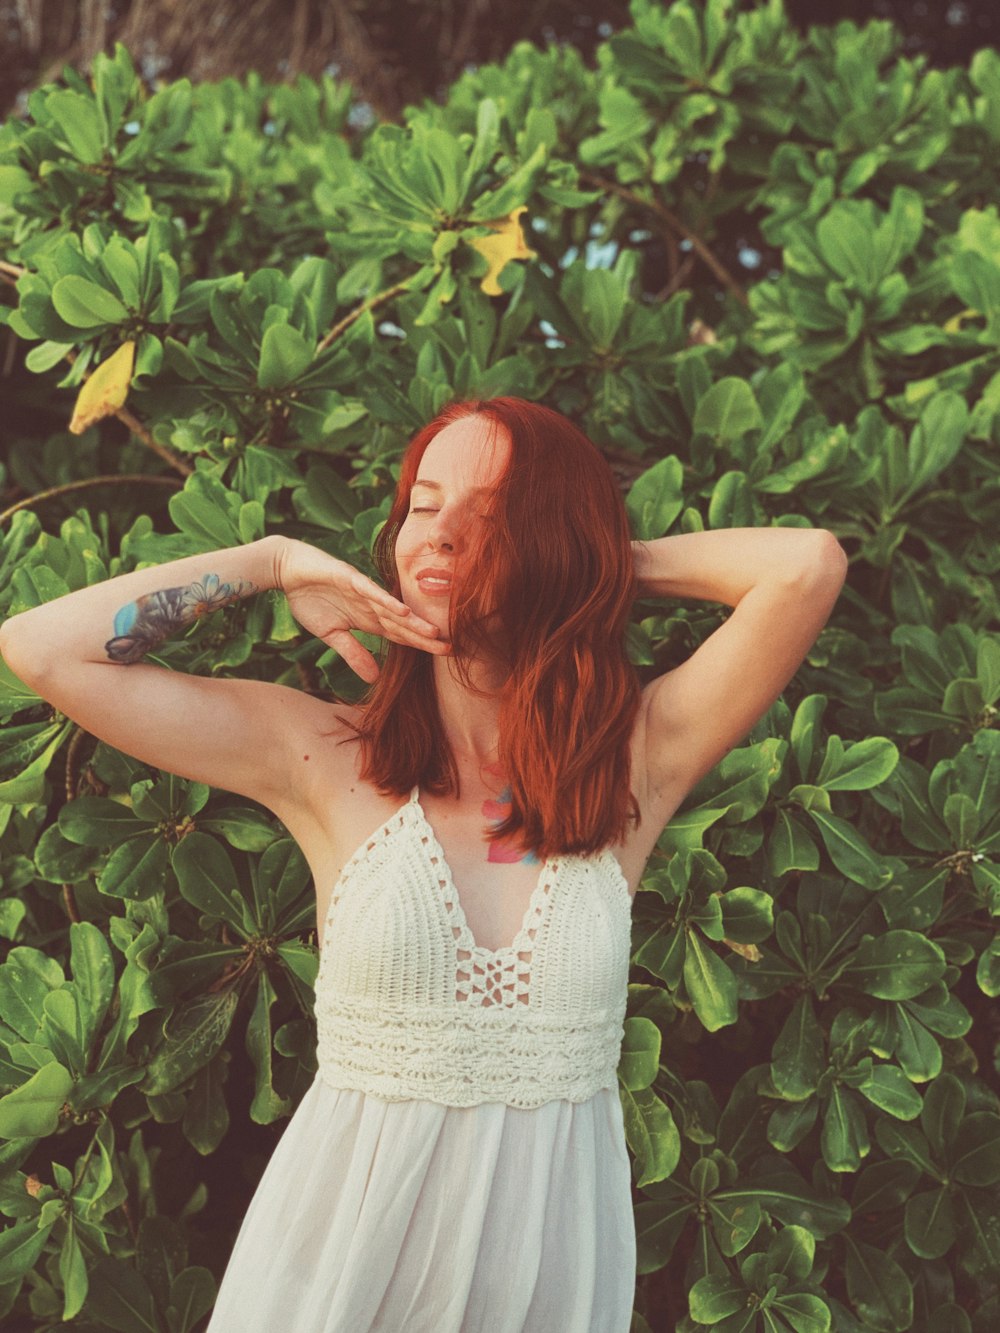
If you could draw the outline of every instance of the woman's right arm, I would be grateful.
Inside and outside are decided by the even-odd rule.
[[[198,676],[142,662],[142,656],[164,639],[221,605],[280,586],[301,623],[335,647],[339,644],[362,665],[370,656],[348,631],[359,627],[432,650],[440,648],[400,602],[350,566],[304,543],[275,535],[245,545],[189,557],[108,579],[13,616],[0,627],[0,652],[11,670],[48,702],[91,734],[143,762],[178,775],[247,796],[271,808],[287,802],[301,770],[303,723],[319,716],[320,702],[298,690],[268,682]]]

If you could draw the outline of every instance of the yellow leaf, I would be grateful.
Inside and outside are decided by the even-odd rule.
[[[949,319],[943,326],[944,331],[950,333],[956,333],[961,331],[963,322],[981,313],[973,309],[965,309]]]
[[[97,421],[113,413],[125,404],[134,367],[136,343],[132,340],[125,342],[93,371],[80,389],[69,426],[70,433],[80,434]]]
[[[526,246],[519,218],[527,210],[527,206],[523,205],[516,208],[505,217],[481,223],[494,231],[492,236],[474,238],[469,241],[470,245],[486,258],[489,264],[488,270],[480,285],[485,295],[496,296],[503,294],[497,280],[502,270],[509,261],[516,259],[530,259],[536,257],[536,253]]]

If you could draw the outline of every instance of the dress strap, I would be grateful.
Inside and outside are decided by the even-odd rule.
[[[413,786],[410,793],[409,802],[411,804],[416,804],[418,800],[419,788],[419,782]]]

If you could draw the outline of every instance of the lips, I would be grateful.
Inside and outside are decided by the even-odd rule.
[[[452,576],[451,569],[422,569],[416,577],[417,585],[421,592],[434,593],[450,593],[452,588]]]

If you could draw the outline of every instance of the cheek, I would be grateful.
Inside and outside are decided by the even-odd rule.
[[[398,531],[395,543],[395,555],[398,567],[402,568],[408,558],[412,557],[416,544],[412,530],[404,523]]]

